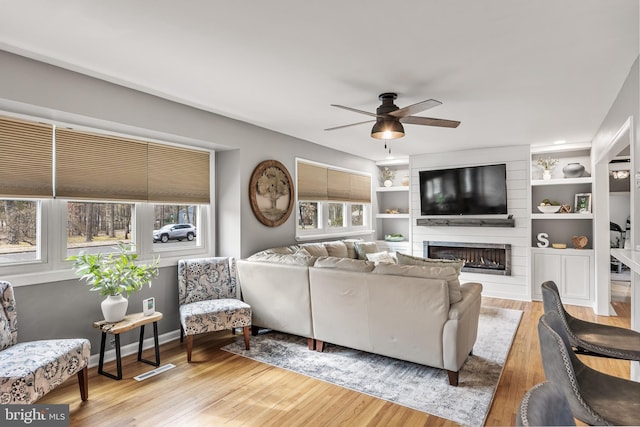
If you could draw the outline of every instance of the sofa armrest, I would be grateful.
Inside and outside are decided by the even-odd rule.
[[[444,368],[450,371],[457,372],[460,368],[472,350],[477,337],[478,324],[481,305],[481,300],[482,284],[470,282],[461,285],[462,300],[457,303],[451,305],[449,311],[449,320],[445,323],[443,331],[443,358]]]
[[[476,304],[476,300],[481,298],[481,293],[483,288],[482,284],[474,282],[470,282],[461,284],[461,289],[462,299],[458,302],[450,306],[449,313],[449,320],[459,319],[463,317],[470,307]]]

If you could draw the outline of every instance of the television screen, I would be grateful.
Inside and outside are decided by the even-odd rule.
[[[421,215],[468,215],[507,214],[506,169],[506,164],[487,165],[437,170],[425,170],[419,172]]]

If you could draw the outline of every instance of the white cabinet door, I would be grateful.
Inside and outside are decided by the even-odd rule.
[[[537,300],[542,298],[541,289],[541,284],[546,281],[554,281],[559,287],[563,280],[562,269],[562,257],[556,254],[540,253],[533,253],[533,280],[534,296]]]
[[[544,249],[532,248],[532,275],[533,299],[542,300],[541,284],[546,281],[554,281],[557,285],[564,303],[583,305],[590,302],[592,292],[593,262],[593,250],[559,249]]]
[[[566,255],[562,257],[562,270],[563,274],[562,287],[560,291],[562,296],[569,298],[582,299],[588,300],[590,297],[590,280],[591,275],[590,260],[590,256],[578,255]]]

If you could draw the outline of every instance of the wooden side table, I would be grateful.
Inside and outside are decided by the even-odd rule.
[[[160,363],[157,323],[163,316],[161,312],[156,312],[150,315],[145,315],[141,312],[124,316],[123,320],[119,322],[108,322],[104,320],[94,322],[93,327],[101,330],[102,334],[99,360],[98,373],[117,380],[122,379],[122,367],[120,347],[120,334],[131,330],[140,327],[139,343],[137,360],[158,367]],[[115,338],[116,361],[117,367],[117,376],[103,370],[106,337],[108,333],[113,334]],[[155,362],[150,361],[142,358],[142,353],[145,325],[153,322],[153,327],[155,354]]]

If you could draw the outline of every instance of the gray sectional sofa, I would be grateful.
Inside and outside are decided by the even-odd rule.
[[[321,351],[326,343],[334,344],[447,370],[450,384],[457,385],[459,371],[472,349],[476,339],[481,300],[482,285],[478,283],[459,284],[458,277],[462,263],[438,260],[427,260],[397,253],[398,263],[388,263],[389,255],[377,250],[374,242],[335,241],[323,243],[307,244],[265,250],[237,262],[239,280],[243,298],[253,309],[252,325],[308,338],[309,348]],[[388,261],[370,261],[365,258]]]

